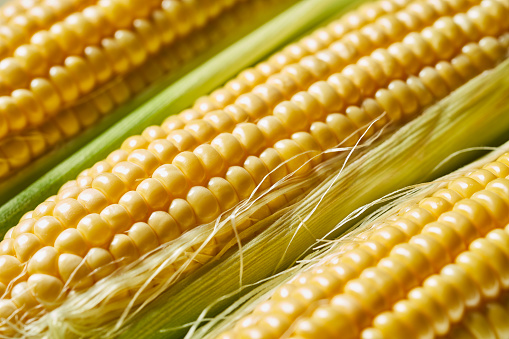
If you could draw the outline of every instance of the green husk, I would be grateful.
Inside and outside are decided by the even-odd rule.
[[[393,191],[412,184],[429,180],[457,167],[473,154],[467,153],[453,158],[444,165],[440,162],[453,153],[466,148],[496,144],[509,135],[509,61],[505,61],[495,69],[476,78],[427,110],[423,115],[403,127],[370,151],[362,152],[341,170],[343,164],[335,164],[337,170],[320,184],[304,199],[285,212],[268,218],[254,225],[260,229],[268,228],[238,251],[199,270],[166,291],[135,317],[123,337],[158,338],[182,337],[186,327],[201,316],[207,318],[215,315],[266,278],[289,267],[315,245],[317,240],[325,236],[329,239],[335,238],[350,228],[354,223],[354,216],[369,207],[369,203]],[[198,333],[190,333],[190,337],[197,338],[205,335],[210,329],[206,327]],[[319,202],[319,213],[312,212]],[[352,215],[358,208],[362,208]]]
[[[285,0],[278,3],[268,1],[263,10],[256,13],[245,13],[251,15],[250,20],[243,20],[231,34],[225,36],[219,41],[173,71],[167,74],[130,100],[107,115],[98,122],[75,137],[62,143],[52,150],[29,165],[20,169],[13,175],[6,180],[0,182],[0,205],[5,203],[28,186],[89,143],[96,137],[102,133],[110,133],[108,129],[125,117],[138,108],[145,104],[150,106],[150,100],[155,96],[196,68],[215,56],[238,40],[290,6],[296,0]],[[74,166],[92,164],[96,161],[85,162],[86,157],[75,157]],[[154,116],[153,123],[160,123],[166,114],[170,114],[174,111]],[[138,129],[132,129],[132,132],[125,133],[126,136],[139,132],[144,128],[137,125]],[[242,69],[240,65],[236,65],[230,70],[235,73]],[[59,179],[63,174],[53,172]],[[114,150],[119,144],[109,145]],[[153,111],[164,111],[163,104],[161,108]],[[104,150],[101,154],[107,155],[109,151]],[[190,104],[195,98],[190,97]],[[98,160],[104,156],[96,156]],[[219,77],[218,80],[227,80]],[[64,182],[69,179],[62,178]]]
[[[0,231],[4,233],[10,226],[14,225],[25,212],[31,210],[51,194],[55,194],[63,183],[74,178],[84,169],[104,158],[113,150],[119,147],[123,140],[132,135],[139,133],[147,126],[161,123],[167,116],[177,113],[191,105],[195,99],[210,92],[243,69],[259,60],[277,48],[326,20],[353,3],[346,0],[305,0],[299,2],[278,16],[229,47],[218,53],[217,47],[214,51],[216,55],[207,53],[181,71],[181,75],[193,67],[196,68],[160,92],[117,123],[92,140],[96,131],[84,134],[82,138],[48,158],[44,158],[34,169],[29,177],[43,176],[0,208]],[[14,179],[6,186],[0,187],[0,202],[10,196],[11,190],[16,190],[20,181]],[[111,116],[108,122],[120,117],[140,102],[136,101],[122,108]],[[145,100],[165,86],[161,84],[144,96]],[[56,166],[56,162],[72,152],[71,156]],[[89,144],[76,151],[85,141]],[[106,128],[106,122],[100,128]],[[211,58],[203,63],[206,57]],[[362,2],[357,0],[355,4]]]

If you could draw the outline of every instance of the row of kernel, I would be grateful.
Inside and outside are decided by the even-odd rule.
[[[348,27],[340,19],[335,25],[342,27],[341,34],[334,34],[332,29],[321,29],[311,36],[305,38],[300,42],[289,46],[269,59],[255,67],[244,71],[235,79],[227,83],[224,88],[215,91],[209,96],[198,99],[192,111],[195,119],[213,110],[222,109],[228,105],[241,102],[251,102],[252,106],[261,99],[272,103],[276,104],[280,96],[277,90],[281,92],[284,98],[288,99],[299,90],[307,90],[311,84],[331,74],[339,71],[344,67],[377,48],[384,47],[390,43],[399,39],[406,33],[426,26],[443,13],[424,2],[419,2],[408,8],[403,8],[394,14],[381,16],[382,13],[392,13],[400,8],[387,6],[386,12],[372,10],[381,6],[378,2],[358,11],[360,16],[364,13],[378,13],[369,17],[375,22],[371,23],[365,19],[367,26],[358,32],[349,32]],[[186,116],[175,116],[168,119],[162,127],[169,131],[185,126]],[[465,9],[465,4],[444,11],[453,13]],[[425,13],[431,12],[435,14],[420,18],[418,14],[422,8],[426,9]],[[413,25],[397,18],[397,13],[410,20]],[[371,34],[375,30],[379,35]]]
[[[311,127],[311,132],[315,137],[326,133],[318,133],[318,131],[323,131],[325,126],[327,129],[327,126],[332,124],[333,125],[333,129],[338,129],[339,127],[339,133],[343,133],[341,136],[344,139],[348,134],[346,135],[344,134],[345,130],[345,126],[350,127],[354,126],[354,124],[345,125],[345,124],[348,120],[347,118],[346,121],[344,116],[338,114],[334,114],[328,118],[329,121],[325,124],[321,123],[316,123],[312,125],[316,128]],[[267,135],[267,129],[263,127],[265,126],[264,125],[268,126],[272,125],[268,130],[269,132],[272,131],[280,131],[285,128],[281,125],[281,123],[278,124],[279,128],[275,128],[273,127],[276,122],[277,118],[282,119],[280,118],[285,116],[283,115],[280,116],[276,111],[275,117],[276,115],[276,120],[274,120],[266,119],[268,120],[267,124],[264,124],[264,120],[262,119],[258,124],[265,133]],[[313,97],[308,95],[307,98],[305,95],[303,98],[301,94],[301,98],[300,100],[296,100],[297,102],[301,101],[300,105],[304,104],[304,107],[308,107],[307,108],[316,106],[316,104],[314,106],[312,105],[313,101],[309,102]],[[430,79],[435,79],[437,75],[436,72],[432,72],[432,70],[427,70],[424,74],[424,79],[427,84],[428,86],[433,87],[434,84],[427,82],[426,81],[426,79],[430,77],[429,74],[433,75]],[[404,86],[401,85],[403,84],[398,82],[399,86],[393,86],[396,93],[401,92],[405,92],[405,89],[408,93],[408,88]],[[181,147],[178,147],[173,147],[173,151],[175,148],[179,151],[187,150],[187,148],[184,148],[182,144],[178,144],[176,145]],[[332,145],[333,147],[334,143],[334,142],[338,142],[342,140],[343,139],[337,140],[336,138],[332,137],[333,138],[329,138]],[[108,167],[107,164],[102,164],[98,167],[102,169],[99,173],[103,171],[104,171],[105,166]],[[352,132],[350,131],[355,130],[355,128],[348,128],[350,129],[346,129],[347,132]],[[361,110],[357,109],[356,111],[352,109],[350,109],[350,111],[359,112],[363,113],[362,112]],[[196,143],[196,139],[191,145],[195,145],[191,147],[196,147],[197,141]],[[421,91],[420,96],[423,97],[423,95],[427,93],[426,92],[422,92],[422,88]],[[284,136],[285,135],[284,131],[283,133],[277,133],[275,134]],[[180,140],[185,140],[185,138],[182,138],[182,134],[177,134],[181,137]],[[324,110],[315,109],[312,111],[317,111],[319,112]],[[415,110],[419,107],[417,106],[413,105],[413,106]],[[88,186],[90,182],[88,181],[85,186],[86,187]],[[438,86],[438,88],[444,88],[444,86]],[[291,123],[289,128],[293,128],[293,126]],[[380,107],[378,107],[378,111],[380,112],[381,111]],[[321,139],[318,139],[318,143],[320,144]],[[401,107],[397,105],[392,107]],[[308,119],[299,119],[305,121]],[[127,157],[127,154],[124,154],[124,157]],[[388,94],[392,93],[389,91],[387,91]],[[335,132],[331,133],[327,133],[333,135],[334,133]],[[262,144],[262,143],[258,141],[258,144]],[[206,140],[201,140],[202,143]],[[411,96],[410,98],[407,98],[407,100],[410,100]],[[316,99],[313,99],[314,101],[316,103]],[[67,191],[66,196],[69,195]],[[401,96],[398,96],[401,97],[400,99],[404,98]],[[275,141],[276,140],[271,140],[271,142]],[[416,88],[419,89],[418,85]],[[124,159],[118,159],[121,160],[126,160]],[[326,106],[324,105],[322,101],[322,105]],[[429,94],[426,96],[429,97]],[[405,106],[409,106],[407,105],[402,105]],[[447,78],[446,76],[446,80],[447,82]],[[352,112],[352,116],[354,115]],[[175,154],[174,150],[173,154]],[[497,46],[496,43],[495,46]],[[310,120],[313,121],[313,119]],[[446,66],[442,67],[443,68]],[[426,104],[428,103],[423,103]],[[375,117],[370,117],[373,118]]]
[[[166,137],[165,132],[177,135],[180,141],[186,144],[195,144],[191,140],[189,132],[174,130],[184,127],[186,123],[195,123],[191,129],[195,134],[203,135],[210,131],[210,127],[203,123],[201,125],[195,126],[198,123],[191,121],[200,117],[201,113],[198,113],[194,110],[187,110],[177,117],[170,117],[162,124],[162,129],[156,126],[148,128],[146,132],[152,136],[149,137],[145,134],[141,136],[136,136],[129,139],[123,144],[123,149],[127,151],[131,151],[138,148],[144,148],[154,137],[161,138]],[[284,96],[293,93],[287,93],[279,88],[267,85],[261,85],[256,87],[254,92],[248,95],[244,95],[239,98],[236,106],[227,106],[226,111],[235,111],[237,115],[241,112],[246,111],[248,116],[243,112],[240,116],[255,120],[266,114]],[[287,85],[290,81],[299,80],[295,77],[304,71],[296,72],[289,71],[290,76],[286,75],[288,78],[283,83]],[[338,79],[340,85],[349,85],[353,86],[350,80]],[[346,97],[353,98],[352,104],[359,98],[350,93],[346,93]],[[382,54],[380,62],[386,62],[387,57]],[[393,71],[389,76],[400,77],[404,72],[395,75]],[[356,72],[348,75],[355,81]],[[211,109],[212,105],[208,105],[206,110],[202,112],[206,112]],[[367,63],[364,63],[364,66],[378,66]],[[271,118],[267,118],[267,125],[270,125]],[[316,86],[319,90],[321,86]],[[261,124],[266,124],[264,120]],[[277,131],[277,129],[272,128],[272,130]],[[173,135],[168,137],[173,139]],[[314,60],[315,63],[320,60]],[[306,83],[305,87],[310,85]],[[364,85],[358,83],[356,85]],[[251,84],[256,86],[256,83]],[[438,25],[440,28],[440,21]],[[395,52],[400,51],[396,49]]]
[[[508,272],[509,262],[509,255],[508,248],[509,240],[508,229],[502,229],[507,218],[503,218],[497,221],[496,229],[471,242],[467,250],[458,255],[452,264],[443,267],[439,273],[426,278],[422,284],[410,291],[407,298],[394,304],[391,311],[387,311],[375,317],[371,328],[365,330],[362,334],[363,338],[381,337],[386,338],[403,338],[407,333],[410,337],[421,338],[447,334],[453,324],[461,321],[465,316],[466,311],[480,307],[487,300],[496,300],[502,292],[509,288]],[[481,191],[477,193],[479,197],[483,195],[484,206],[491,214],[496,213],[495,217],[500,217],[507,214],[499,208],[506,209],[509,201],[507,180],[499,179],[488,186],[486,191]],[[501,201],[496,201],[493,191],[498,192],[500,197]],[[421,320],[413,322],[417,316]],[[487,195],[490,191],[492,196]]]
[[[457,192],[449,190],[439,191],[434,197],[426,199],[422,202],[420,208],[406,211],[403,218],[390,223],[391,226],[384,225],[381,229],[374,234],[368,237],[368,242],[344,257],[340,261],[345,261],[341,268],[336,267],[335,271],[340,272],[343,277],[351,278],[360,273],[365,268],[373,264],[392,247],[396,244],[405,241],[410,236],[404,232],[414,232],[409,235],[411,235],[423,227],[426,223],[430,223],[442,213],[446,212],[460,197]],[[503,164],[497,163],[486,167],[501,176],[509,175],[509,168]],[[250,328],[253,325],[251,317],[245,323],[247,328],[241,331],[249,332],[264,331],[258,327]],[[472,175],[476,179],[481,180],[482,176],[493,179],[494,175],[484,170]],[[342,278],[343,284],[338,281],[326,283],[328,284],[322,288],[335,288],[344,284],[347,280]],[[311,298],[322,298],[324,291],[307,292]],[[298,310],[303,311],[302,307],[294,306],[292,312],[288,316],[294,315],[293,319],[300,314]],[[426,95],[432,97],[430,90],[433,86],[426,87],[422,82],[419,86],[422,94],[422,88],[429,92]],[[459,190],[463,183],[455,182],[450,186]],[[268,317],[277,316],[266,310],[264,316]],[[370,104],[367,106],[375,104],[374,100],[369,99]],[[473,178],[465,180],[472,185]],[[479,68],[476,73],[480,73],[485,68]],[[473,194],[473,190],[461,193]],[[323,274],[330,277],[331,272]],[[315,282],[323,281],[322,277]],[[253,318],[260,318],[257,314]],[[505,161],[509,164],[505,158],[500,161]],[[413,78],[415,84],[417,79]],[[302,148],[301,152],[307,150]],[[301,291],[303,296],[306,293]],[[280,308],[274,306],[276,310]],[[292,154],[289,158],[296,155]],[[379,109],[379,113],[383,112]]]
[[[66,57],[63,65],[51,67],[48,78],[40,77],[32,80],[19,64],[12,58],[7,58],[2,61],[5,67],[0,67],[9,73],[2,77],[3,82],[13,80],[17,84],[7,84],[5,94],[10,93],[10,89],[16,89],[10,96],[2,97],[2,103],[0,107],[0,137],[7,135],[11,131],[19,131],[31,126],[35,126],[43,122],[47,116],[55,115],[63,106],[73,104],[79,97],[88,93],[115,75],[121,75],[141,64],[151,55],[159,51],[163,45],[174,41],[176,33],[169,38],[165,31],[173,27],[169,24],[174,16],[178,14],[178,9],[177,5],[161,10],[154,11],[150,19],[138,19],[134,21],[133,30],[117,30],[112,38],[103,39],[100,46],[90,45],[84,49],[84,56],[73,55]],[[201,25],[201,21],[186,20],[185,35]],[[45,67],[45,62],[36,58],[30,58],[37,67]],[[38,110],[30,110],[34,105],[38,106]],[[81,40],[77,38],[69,40],[74,42]],[[163,41],[166,36],[169,42]],[[21,87],[29,87],[28,91]],[[207,16],[207,21],[213,17]],[[179,4],[182,2],[170,2]]]
[[[239,5],[220,16],[221,20],[216,19],[210,24],[211,28],[205,31],[200,30],[191,34],[184,41],[178,40],[175,44],[162,48],[151,62],[146,62],[134,71],[127,74],[123,81],[117,81],[112,85],[107,84],[107,90],[92,97],[90,102],[79,105],[59,113],[35,129],[26,131],[17,136],[8,137],[0,142],[0,177],[6,176],[15,169],[22,167],[55,145],[78,133],[99,119],[101,115],[106,114],[154,81],[158,79],[162,74],[170,71],[217,40],[222,34],[227,32],[231,25],[225,26],[224,16],[233,16],[233,20],[229,23],[239,22]],[[38,107],[34,106],[30,109],[36,112]],[[251,3],[246,4],[249,8]]]
[[[76,16],[79,16],[79,12],[88,6],[96,2],[95,0],[87,0],[83,1],[43,1],[28,8],[23,13],[19,13],[4,23],[0,27],[0,60],[12,56],[13,52],[20,46],[28,42],[34,33],[37,31],[49,28],[53,24],[70,15],[71,19],[65,20],[71,22],[76,21]],[[25,47],[18,50],[15,54],[23,57],[24,53],[27,53],[27,44]]]

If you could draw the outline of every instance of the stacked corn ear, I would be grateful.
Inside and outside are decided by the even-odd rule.
[[[148,127],[142,134],[128,138],[121,147],[62,187],[59,192],[23,216],[18,224],[9,230],[0,244],[0,280],[3,293],[0,314],[10,321],[25,320],[57,307],[70,293],[87,289],[119,268],[134,262],[200,225],[212,222],[245,199],[276,184],[288,174],[303,176],[329,156],[323,152],[338,146],[353,146],[364,136],[369,136],[389,125],[396,125],[414,118],[423,110],[482,72],[493,67],[506,58],[509,45],[509,1],[435,0],[431,1],[382,1],[369,4],[324,28],[318,30],[254,67],[246,70],[223,87],[198,100],[193,107],[165,120],[161,126]],[[250,218],[212,239],[204,253],[214,256],[238,232],[282,208],[302,191],[298,190],[280,195],[252,213]],[[289,320],[278,316],[281,320],[275,328],[265,325],[242,332],[246,337],[279,336]],[[300,331],[295,336],[316,336],[320,328],[310,321],[310,332]],[[374,290],[366,289],[358,294],[372,296]],[[305,296],[320,297],[319,293],[303,292]],[[177,261],[169,270],[179,270]]]
[[[273,338],[282,337],[294,338],[507,338],[507,299],[509,259],[509,237],[507,225],[509,220],[509,152],[492,161],[485,162],[477,169],[465,171],[443,180],[426,197],[402,203],[396,213],[375,220],[371,227],[338,246],[320,263],[294,277],[291,281],[279,287],[273,295],[219,338]]]
[[[6,178],[38,157],[89,127],[101,118],[161,77],[209,46],[238,25],[243,13],[256,11],[271,4],[269,0],[245,1],[199,1],[154,0],[146,1],[44,1],[16,14],[0,27],[0,178]],[[4,12],[10,13],[14,10],[12,6],[5,7]]]

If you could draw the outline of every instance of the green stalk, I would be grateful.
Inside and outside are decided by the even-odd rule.
[[[202,53],[177,69],[151,85],[138,95],[107,115],[92,127],[85,130],[77,136],[65,142],[27,166],[19,170],[12,176],[0,183],[0,205],[5,203],[28,186],[86,145],[99,135],[144,104],[150,105],[150,100],[173,83],[210,59],[241,38],[289,7],[296,0],[285,0],[280,4],[275,5],[261,13],[256,14],[251,21],[246,21],[230,34],[226,36]],[[157,118],[153,121],[161,122]],[[81,164],[78,160],[75,165]],[[231,69],[237,71],[237,67]],[[116,144],[112,149],[117,148]]]
[[[18,221],[24,213],[34,208],[46,198],[58,191],[59,187],[67,181],[73,179],[84,169],[103,159],[112,151],[120,146],[123,140],[132,135],[139,133],[147,126],[161,123],[168,115],[175,114],[188,107],[199,97],[210,92],[244,69],[293,39],[330,18],[352,2],[345,0],[305,0],[299,2],[261,27],[224,50],[205,62],[204,59],[212,54],[208,53],[187,67],[181,73],[198,66],[192,71],[161,91],[151,99],[137,108],[130,114],[92,140],[96,131],[85,134],[60,152],[56,151],[52,157],[43,159],[32,172],[29,177],[40,175],[51,168],[48,172],[0,208],[0,232],[4,232]],[[136,106],[136,101],[117,112],[101,126],[106,129],[108,122],[121,116]],[[0,187],[0,203],[19,185],[7,184],[12,186]],[[139,100],[146,100],[168,83],[164,83]],[[68,155],[69,152],[73,154],[54,168],[55,163]],[[83,144],[89,142],[85,146],[77,150]]]
[[[241,253],[237,251],[215,263],[207,265],[172,287],[160,296],[133,319],[132,324],[124,333],[123,338],[181,338],[186,331],[185,325],[195,321],[203,310],[207,310],[206,317],[214,316],[241,295],[249,290],[249,285],[258,283],[275,272],[288,268],[322,237],[335,238],[352,226],[352,222],[347,222],[334,232],[328,233],[353,211],[395,190],[417,183],[427,181],[449,171],[465,161],[465,157],[456,158],[436,170],[436,166],[453,153],[469,147],[497,144],[502,139],[506,139],[509,132],[509,59],[495,69],[474,79],[428,110],[421,116],[400,129],[386,140],[350,163],[341,173],[334,173],[311,192],[307,197],[281,216],[270,217],[254,226],[268,227],[265,231],[244,246]],[[322,198],[318,213],[311,214],[302,228],[301,222]],[[239,273],[243,263],[242,286],[239,286]],[[190,337],[197,338],[209,332],[205,330]]]

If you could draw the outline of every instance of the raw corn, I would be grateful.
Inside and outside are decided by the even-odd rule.
[[[171,44],[162,48],[149,59],[122,77],[107,84],[91,97],[80,101],[71,108],[67,108],[46,120],[39,126],[33,127],[16,135],[0,140],[0,177],[6,177],[15,173],[15,169],[22,168],[38,157],[54,147],[61,145],[64,140],[71,138],[97,122],[101,118],[145,88],[152,83],[160,79],[163,74],[173,71],[180,65],[209,46],[223,36],[237,24],[241,24],[243,13],[250,12],[256,13],[272,4],[271,0],[259,0],[255,1],[244,2],[225,11],[219,16],[211,20],[206,26],[176,40]]]
[[[0,63],[0,117],[0,178],[27,164],[61,139],[74,135],[97,120],[99,115],[109,112],[111,108],[105,107],[103,91],[110,92],[113,100],[124,101],[129,97],[126,86],[118,85],[119,78],[127,77],[139,92],[142,81],[133,82],[134,75],[125,74],[146,71],[149,61],[163,57],[168,53],[168,48],[181,45],[184,38],[193,43],[197,39],[191,34],[208,25],[221,14],[235,7],[236,1],[210,1],[199,5],[194,1],[146,1],[100,1],[84,9],[76,8],[75,12],[44,30],[33,32],[22,32],[31,40],[17,47],[24,39],[7,49]],[[184,60],[193,55],[192,48],[188,48]],[[2,28],[16,30],[16,25],[10,24]],[[165,62],[167,68],[175,57]],[[40,5],[50,11],[51,6]],[[65,128],[71,123],[71,131]],[[186,16],[185,22],[178,20]],[[202,40],[198,44],[208,44]]]
[[[456,335],[472,322],[473,312],[488,301],[498,299],[509,285],[507,279],[509,258],[508,245],[509,238],[505,227],[509,217],[509,154],[505,153],[495,161],[443,184],[441,188],[417,203],[409,203],[396,214],[380,221],[367,231],[360,233],[351,245],[344,245],[323,264],[299,275],[278,289],[270,299],[257,307],[253,313],[239,321],[231,331],[223,334],[220,338],[269,338],[283,335],[293,338],[339,337],[346,338],[402,338],[463,337]],[[465,325],[454,326],[461,322]]]
[[[464,316],[460,323],[453,326],[447,338],[479,339],[488,338],[492,339],[501,338],[505,338],[509,336],[509,331],[506,320],[509,315],[509,302],[507,293],[505,293],[498,300],[485,303],[480,309],[470,310],[466,311]]]
[[[451,20],[443,19],[430,5],[430,18],[421,33],[411,33],[400,43],[396,42],[368,57],[361,57],[361,45],[353,47],[352,56],[342,63],[341,57],[329,52],[330,69],[321,70],[313,64],[302,62],[292,80],[309,89],[285,100],[283,93],[279,93],[279,103],[270,100],[273,96],[262,96],[270,91],[255,87],[251,93],[240,96],[223,110],[212,109],[202,120],[194,120],[193,111],[187,111],[177,119],[171,118],[160,127],[150,127],[143,135],[128,139],[120,150],[81,175],[76,181],[65,185],[59,193],[27,214],[19,224],[8,233],[2,245],[8,267],[14,267],[10,282],[22,262],[32,262],[41,257],[51,257],[52,269],[18,284],[13,299],[30,306],[35,304],[33,295],[48,308],[59,298],[63,283],[57,276],[55,269],[72,289],[86,288],[102,277],[91,273],[104,267],[115,268],[112,263],[128,263],[195,226],[212,221],[220,214],[251,194],[256,186],[270,173],[268,185],[276,182],[287,173],[299,170],[299,174],[309,170],[309,155],[302,156],[305,150],[314,155],[339,144],[353,145],[360,137],[356,131],[379,117],[378,129],[385,123],[409,119],[426,106],[441,98],[472,77],[493,66],[505,57],[508,43],[503,19],[508,9],[504,2],[483,2],[479,5],[471,4],[461,9],[468,14],[460,14],[451,7],[439,7],[453,15]],[[259,218],[278,209],[288,198],[283,196],[257,213]],[[393,61],[386,70],[378,64],[374,54]],[[318,74],[316,78],[328,81],[305,80],[305,71]],[[39,286],[52,286],[41,293],[32,292]],[[451,26],[456,28],[451,38],[445,35]],[[437,36],[441,37],[442,44],[434,45]],[[321,158],[315,156],[313,165],[319,163]],[[28,299],[14,299],[20,294]],[[180,121],[186,125],[173,127]],[[377,45],[369,39],[366,44]],[[279,166],[280,172],[271,172]],[[329,132],[330,139],[322,136]],[[52,253],[38,255],[47,250]]]

